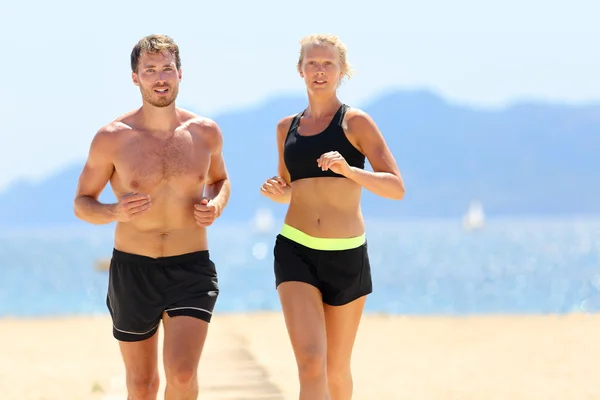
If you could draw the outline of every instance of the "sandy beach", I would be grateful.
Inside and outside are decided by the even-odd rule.
[[[400,317],[369,314],[364,317],[357,340],[353,361],[356,400],[439,400],[463,399],[512,400],[585,400],[600,399],[600,381],[598,377],[598,363],[600,359],[600,315],[531,316],[423,317]],[[8,400],[125,400],[124,373],[117,344],[111,336],[111,325],[108,316],[41,319],[0,319],[0,399]],[[296,367],[282,317],[279,313],[221,314],[214,317],[200,367],[201,389],[200,399],[219,400],[297,399]],[[161,394],[164,387],[164,377],[161,373]]]

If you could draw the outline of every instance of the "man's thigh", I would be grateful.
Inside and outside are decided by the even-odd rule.
[[[157,354],[158,350],[158,334],[155,334],[151,337],[142,341],[129,342],[119,341],[119,345],[126,371],[126,378],[129,384],[133,384],[137,382],[148,382],[158,378],[158,370],[157,366],[158,362]]]
[[[166,373],[173,372],[178,373],[184,371],[191,372],[196,371],[204,345],[207,335],[209,323],[202,319],[195,317],[182,315],[171,317],[165,312],[163,315],[164,339],[163,359]]]

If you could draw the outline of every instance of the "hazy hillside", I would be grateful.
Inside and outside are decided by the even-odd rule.
[[[367,104],[357,105],[372,115],[384,134],[403,174],[407,190],[405,200],[398,202],[380,199],[366,192],[363,203],[364,213],[369,217],[460,217],[471,199],[478,198],[483,202],[486,212],[491,215],[600,213],[600,106],[574,107],[552,104],[521,104],[497,111],[477,110],[450,104],[430,93],[397,91],[380,97]],[[225,134],[225,154],[232,180],[233,192],[230,204],[223,218],[231,220],[247,220],[258,206],[268,206],[281,215],[285,208],[261,198],[258,191],[264,179],[276,173],[275,127],[279,118],[302,110],[305,105],[304,97],[275,99],[254,108],[215,117]],[[40,184],[16,183],[0,194],[0,224],[50,224],[74,222],[72,199],[81,163],[60,172]],[[102,199],[113,199],[107,188]]]

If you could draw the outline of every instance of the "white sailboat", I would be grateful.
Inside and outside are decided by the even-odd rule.
[[[479,230],[483,228],[485,224],[485,215],[482,204],[480,201],[475,200],[470,203],[467,212],[463,215],[462,221],[463,227],[467,230]]]

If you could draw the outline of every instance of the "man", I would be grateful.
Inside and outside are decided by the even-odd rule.
[[[79,178],[74,206],[76,217],[93,224],[116,223],[113,252],[111,261],[107,303],[113,322],[113,335],[118,340],[125,367],[129,400],[156,399],[159,385],[157,358],[157,329],[162,319],[164,330],[164,364],[166,380],[165,398],[171,400],[196,399],[198,395],[197,368],[214,306],[219,292],[215,266],[209,258],[206,229],[220,216],[228,201],[230,186],[222,152],[222,134],[216,123],[176,107],[175,102],[182,73],[178,46],[169,36],[151,35],[141,39],[134,47],[131,54],[132,80],[140,89],[143,106],[118,118],[98,131],[92,141],[87,160]],[[102,204],[97,199],[109,180],[118,202],[114,204]]]

